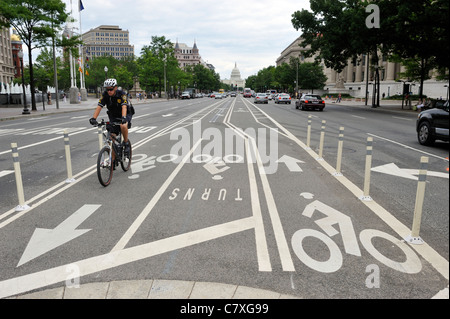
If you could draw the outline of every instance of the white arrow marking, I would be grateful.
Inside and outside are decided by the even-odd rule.
[[[175,114],[170,113],[168,114],[162,115],[162,117],[165,117],[172,116]]]
[[[278,161],[277,159],[277,163],[285,163],[288,169],[292,172],[301,172],[303,171],[299,165],[297,164],[300,163],[306,163],[302,161],[286,155],[283,155]]]
[[[418,177],[413,175],[419,175],[419,170],[417,169],[403,169],[399,168],[396,164],[392,163],[389,163],[384,165],[372,168],[371,170],[374,171],[391,175],[397,176],[414,180],[418,180]],[[449,179],[449,174],[447,173],[432,171],[427,171],[427,176],[431,176],[445,178]]]
[[[408,172],[406,172],[399,168],[396,164],[392,163],[390,163],[384,165],[372,168],[371,170],[377,172],[392,175],[401,177],[414,180],[418,180],[418,177],[415,176]]]
[[[19,262],[17,267],[31,260],[52,250],[57,247],[66,243],[82,235],[91,229],[79,230],[76,229],[79,225],[98,209],[102,205],[85,205],[83,206],[54,229],[48,229],[36,228]]]
[[[445,178],[449,179],[449,174],[444,172],[431,171],[427,171],[427,176],[431,176]],[[406,173],[414,174],[415,175],[419,175],[419,170],[417,169],[400,169]]]
[[[4,171],[0,171],[0,177],[2,177],[10,174],[14,172],[14,170],[2,170]]]

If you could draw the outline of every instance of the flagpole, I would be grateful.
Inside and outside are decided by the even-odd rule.
[[[84,70],[85,72],[84,65],[83,49],[83,45],[82,43],[79,47],[80,61],[80,84],[81,100],[83,101],[87,101],[87,91],[85,87],[85,77]],[[80,39],[82,42],[82,25],[81,12],[84,8],[84,7],[81,0],[79,0],[79,9],[80,29]]]

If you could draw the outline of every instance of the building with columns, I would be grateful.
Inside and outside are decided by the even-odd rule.
[[[374,81],[374,73],[373,68],[367,68],[369,61],[369,56],[364,54],[353,60],[349,60],[347,66],[339,73],[332,69],[325,67],[324,62],[321,63],[324,69],[324,73],[327,77],[327,81],[324,90],[331,93],[346,92],[355,97],[365,97],[366,82]],[[386,97],[391,95],[402,94],[403,88],[403,83],[395,80],[401,80],[398,73],[404,72],[404,68],[400,63],[388,62],[385,56],[379,61],[380,83],[380,93]],[[304,53],[309,47],[304,48],[300,46],[302,38],[298,37],[285,49],[281,53],[276,62],[277,67],[283,63],[288,63],[291,57],[299,58],[300,63],[307,62],[314,62],[314,57],[305,58]],[[436,80],[433,74],[431,79],[424,82],[423,94],[431,98],[445,98],[447,94],[447,87],[443,86],[449,83]],[[410,86],[412,94],[418,94],[420,83],[414,83]],[[373,86],[369,85],[369,96],[371,96],[373,90]]]

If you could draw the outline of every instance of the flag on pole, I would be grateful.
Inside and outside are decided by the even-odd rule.
[[[83,4],[81,0],[79,0],[79,11],[81,12],[84,8]]]

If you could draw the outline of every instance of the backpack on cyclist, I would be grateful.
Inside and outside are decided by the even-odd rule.
[[[127,113],[127,115],[130,115],[131,117],[135,114],[135,110],[130,100],[128,100]]]

